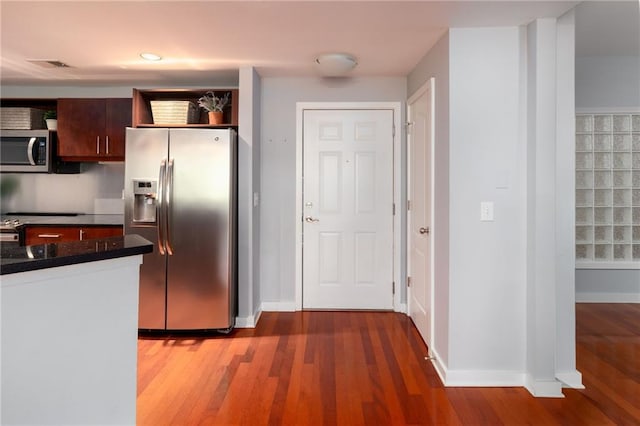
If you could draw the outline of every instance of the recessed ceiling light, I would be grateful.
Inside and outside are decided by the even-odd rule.
[[[146,60],[151,61],[159,61],[163,58],[162,57],[156,54],[152,53],[141,53],[140,56],[141,57]]]

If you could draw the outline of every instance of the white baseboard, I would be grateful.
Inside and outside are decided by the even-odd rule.
[[[447,369],[446,365],[442,362],[440,357],[438,353],[434,349],[430,347],[429,350],[429,354],[432,358],[431,357],[431,361],[443,385],[446,381],[446,373]]]
[[[408,313],[407,308],[407,304],[405,303],[401,303],[393,310],[396,312],[407,314]]]
[[[564,398],[564,395],[562,393],[562,383],[557,380],[535,380],[529,375],[527,375],[525,381],[525,387],[533,396],[538,397],[560,398]]]
[[[594,292],[576,292],[576,302],[579,303],[640,303],[640,294],[636,293],[626,293]]]
[[[246,317],[236,317],[236,321],[235,328],[255,328],[258,322],[262,312],[259,308],[253,315]]]
[[[264,312],[293,312],[297,311],[295,301],[279,301],[277,302],[262,302],[260,310]],[[393,311],[407,314],[407,303],[402,303]]]
[[[253,316],[250,316],[246,317],[236,317],[235,329],[236,328],[255,328],[255,326],[257,322]]]
[[[445,387],[522,387],[525,383],[525,376],[522,372],[512,371],[478,370],[451,370],[442,362],[437,352],[430,350],[434,367]]]
[[[556,372],[556,378],[562,382],[562,386],[564,387],[576,389],[586,389],[582,382],[582,376],[580,372],[576,370],[571,371],[561,372]]]
[[[524,383],[524,375],[520,372],[508,371],[476,370],[449,370],[446,374],[445,386],[450,387],[521,387]]]
[[[295,301],[287,301],[283,302],[262,302],[261,307],[261,311],[270,312],[295,312],[296,310]]]
[[[288,301],[284,302],[262,302],[259,312],[293,312],[297,311],[295,301]],[[250,324],[253,317],[248,317],[244,318],[236,317],[236,327],[243,328],[239,324]],[[407,312],[407,303],[401,303],[395,311],[406,314]],[[252,326],[245,326],[248,327],[254,327]]]

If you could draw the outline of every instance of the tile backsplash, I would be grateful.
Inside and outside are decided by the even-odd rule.
[[[14,211],[45,212],[73,212],[89,214],[122,214],[122,190],[124,186],[124,163],[83,163],[80,174],[65,175],[60,174],[20,173],[6,173],[0,174],[0,181],[5,182],[11,181],[12,190],[2,194],[0,209],[3,213]]]

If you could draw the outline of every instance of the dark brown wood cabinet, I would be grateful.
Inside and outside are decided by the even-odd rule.
[[[123,236],[123,231],[122,226],[27,226],[25,230],[25,245],[32,245],[54,243],[74,241],[80,241],[116,236]]]
[[[58,156],[67,161],[123,161],[125,156],[125,128],[132,125],[132,98],[108,98],[100,99],[64,98],[58,100],[57,106],[58,124]]]

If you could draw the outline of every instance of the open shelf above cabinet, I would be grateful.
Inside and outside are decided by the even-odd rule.
[[[238,89],[227,89],[223,88],[209,89],[137,89],[133,88],[133,114],[132,127],[190,127],[203,128],[238,127]],[[193,123],[185,124],[176,124],[154,123],[153,115],[151,105],[151,101],[189,101],[195,103],[197,110]],[[213,91],[217,96],[222,96],[226,93],[230,93],[229,98],[229,102],[225,108],[223,114],[223,123],[214,125],[209,123],[207,111],[202,108],[197,106],[198,99],[209,91]]]

